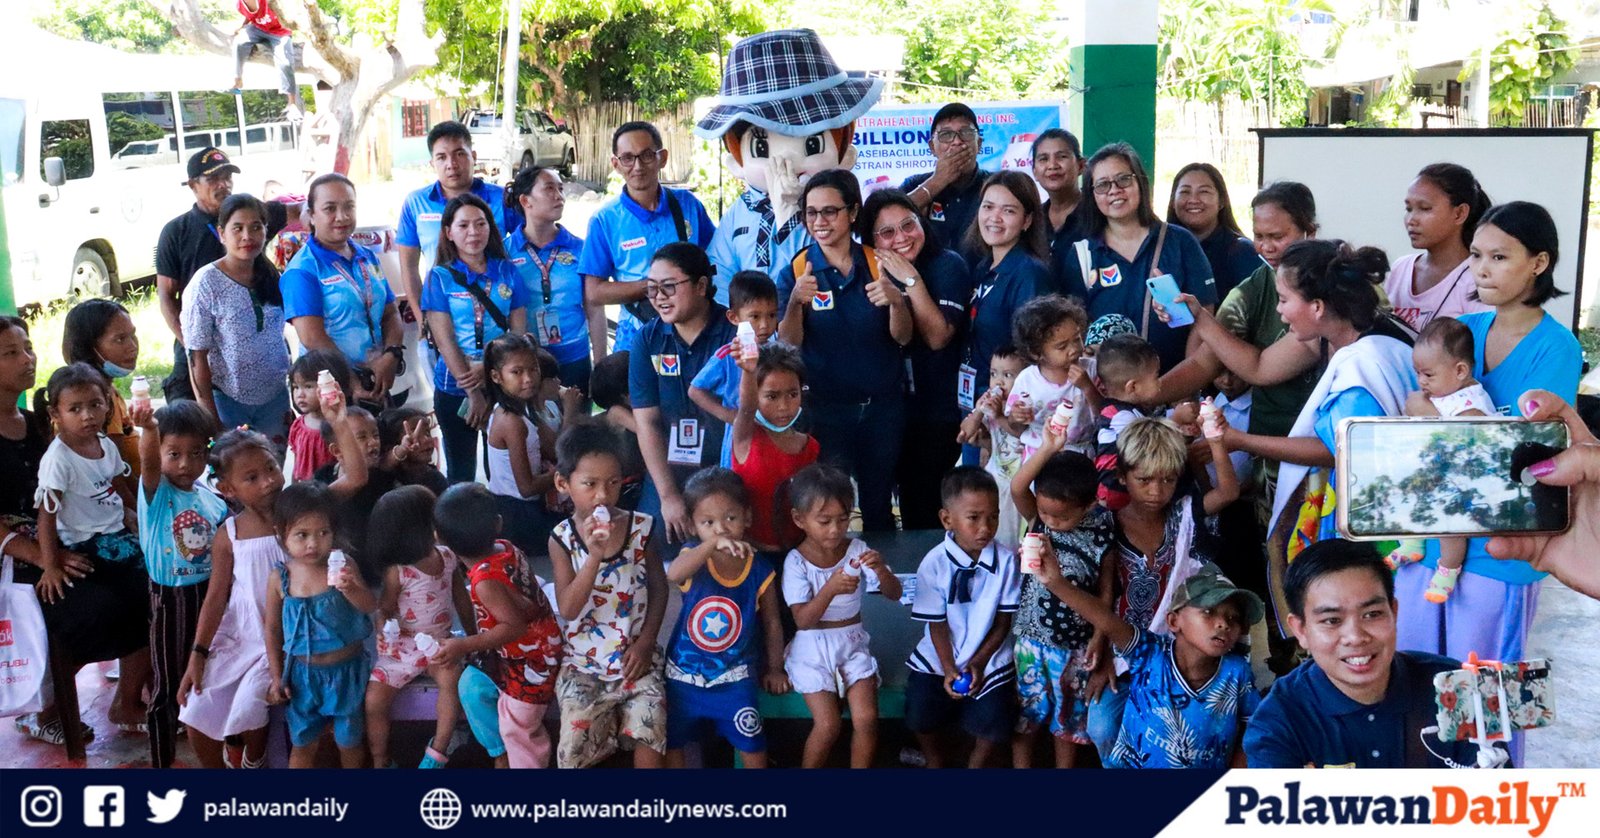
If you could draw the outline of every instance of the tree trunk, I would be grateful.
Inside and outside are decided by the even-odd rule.
[[[348,173],[351,156],[374,109],[380,106],[387,94],[418,73],[435,65],[443,34],[427,35],[422,0],[400,0],[396,28],[393,33],[373,33],[378,43],[366,46],[346,45],[336,40],[333,22],[325,18],[315,0],[274,0],[273,6],[295,34],[296,42],[311,49],[301,49],[303,69],[333,87],[331,106],[339,127],[336,137],[335,171]],[[231,41],[226,30],[213,26],[202,14],[198,0],[146,0],[166,14],[181,37],[209,53],[231,54]],[[270,63],[270,59],[257,52],[255,60]]]

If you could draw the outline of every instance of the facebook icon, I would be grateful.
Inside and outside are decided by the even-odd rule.
[[[124,788],[120,786],[100,785],[89,785],[84,788],[84,824],[89,827],[120,827],[124,825],[125,819]]]

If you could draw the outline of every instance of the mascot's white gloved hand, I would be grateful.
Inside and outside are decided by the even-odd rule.
[[[770,197],[772,202],[775,226],[780,228],[799,211],[803,185],[798,173],[803,159],[797,154],[780,151],[771,157],[769,171]]]

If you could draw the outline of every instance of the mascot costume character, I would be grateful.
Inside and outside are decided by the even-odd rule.
[[[813,30],[799,29],[767,32],[744,39],[734,47],[724,73],[715,107],[697,124],[696,134],[707,140],[721,140],[727,152],[726,165],[748,187],[722,218],[708,250],[719,277],[717,298],[726,304],[728,280],[739,270],[759,270],[774,276],[811,242],[798,209],[803,183],[814,173],[837,168],[852,168],[856,155],[853,140],[854,121],[876,103],[882,91],[882,78],[852,78],[840,69]]]

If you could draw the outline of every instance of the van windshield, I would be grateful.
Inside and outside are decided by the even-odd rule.
[[[10,185],[20,181],[22,170],[22,143],[24,132],[24,104],[23,100],[0,98],[0,183]]]

